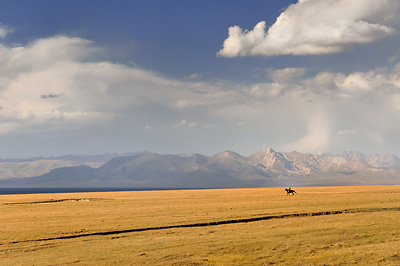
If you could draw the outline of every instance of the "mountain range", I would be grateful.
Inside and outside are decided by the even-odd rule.
[[[392,154],[381,155],[374,153],[367,155],[357,151],[347,151],[338,155],[326,154],[307,154],[296,152],[278,152],[269,148],[257,152],[247,157],[231,151],[222,152],[212,156],[197,154],[174,155],[170,154],[163,155],[149,152],[144,152],[120,155],[114,153],[107,162],[103,163],[98,159],[96,163],[87,157],[80,160],[69,160],[73,157],[46,158],[29,161],[41,165],[37,162],[46,160],[56,162],[73,162],[77,165],[65,167],[57,167],[45,173],[36,176],[26,173],[17,177],[15,172],[13,178],[3,178],[0,182],[0,186],[7,187],[120,187],[143,188],[225,188],[248,187],[285,186],[349,185],[371,185],[400,184],[400,159]],[[21,164],[26,162],[18,161],[13,163]],[[99,158],[102,156],[94,156],[91,158]],[[32,165],[32,173],[36,173]]]
[[[111,159],[118,157],[135,155],[139,153],[127,153],[123,154],[113,153],[106,153],[108,154],[94,155],[67,155],[56,157],[35,157],[23,159],[0,159],[0,180],[16,177],[32,177],[41,175],[58,168],[85,165],[95,168],[99,167]]]

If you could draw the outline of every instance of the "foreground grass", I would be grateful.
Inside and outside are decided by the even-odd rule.
[[[396,210],[400,207],[400,186],[372,186],[368,187],[328,187],[296,189],[299,194],[293,197],[286,196],[281,188],[208,190],[87,193],[0,196],[0,259],[1,265],[64,265],[68,264],[97,265],[268,265],[276,264],[285,265],[400,265],[400,259],[400,211]],[[354,212],[332,215],[297,217],[213,226],[178,228],[126,233],[122,231],[143,228],[202,223],[289,214],[350,210]],[[122,232],[103,236],[89,234],[110,231]],[[58,237],[88,234],[90,235],[69,239],[57,239]],[[66,199],[84,199],[89,201],[55,201]]]

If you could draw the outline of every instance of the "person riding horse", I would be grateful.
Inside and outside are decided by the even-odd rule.
[[[285,194],[290,196],[291,193],[294,197],[294,193],[298,194],[297,193],[295,190],[291,189],[291,187],[288,188],[285,188],[285,192],[286,190],[287,194]]]

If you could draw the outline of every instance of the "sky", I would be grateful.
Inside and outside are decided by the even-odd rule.
[[[347,150],[356,150],[366,153],[400,153],[400,2],[396,0],[201,0],[122,0],[118,1],[36,0],[0,0],[0,158],[25,158],[37,156],[58,156],[68,154],[93,154],[150,151],[164,154],[193,153],[212,155],[228,149],[246,156],[271,146],[276,151],[337,154]]]

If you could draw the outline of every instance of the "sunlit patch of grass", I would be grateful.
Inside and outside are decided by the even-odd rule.
[[[2,265],[153,265],[356,265],[399,265],[400,228],[398,224],[400,211],[389,210],[362,212],[370,207],[378,209],[400,207],[400,186],[297,188],[298,196],[286,197],[281,188],[251,189],[170,191],[93,193],[26,195],[1,196],[0,201],[0,228],[1,232],[0,259]],[[61,236],[159,226],[176,225],[283,214],[341,210],[346,209],[360,210],[360,212],[318,216],[311,216],[274,219],[252,222],[200,227],[188,227],[104,235],[95,235],[69,239],[39,240]],[[51,199],[67,199],[72,198],[103,199],[95,201],[66,201],[41,204],[3,204],[9,203],[45,201]]]

